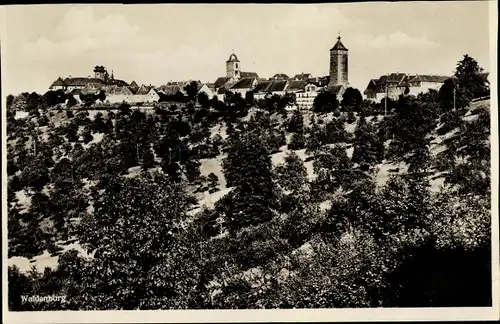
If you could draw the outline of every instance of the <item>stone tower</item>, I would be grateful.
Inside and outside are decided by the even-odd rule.
[[[226,76],[229,77],[240,78],[241,75],[240,71],[240,62],[237,57],[234,53],[232,53],[229,58],[226,62]]]
[[[97,79],[105,80],[107,72],[104,66],[96,66],[94,69],[94,77]]]
[[[339,35],[336,43],[330,50],[330,79],[329,86],[341,85],[348,86],[348,49],[342,44],[340,35]]]

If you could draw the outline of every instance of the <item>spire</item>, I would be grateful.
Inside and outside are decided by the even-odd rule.
[[[337,41],[335,45],[331,48],[331,51],[336,50],[340,50],[347,51],[348,49],[342,44],[341,40],[340,31],[338,33]]]

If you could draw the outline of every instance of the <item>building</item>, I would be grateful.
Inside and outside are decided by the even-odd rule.
[[[213,86],[213,91],[217,96],[219,100],[224,100],[224,95],[226,91],[230,91],[234,93],[239,93],[244,97],[247,91],[252,91],[259,82],[259,77],[257,73],[253,72],[247,72],[241,71],[241,63],[237,57],[236,54],[232,53],[229,58],[226,62],[226,76],[217,78]]]
[[[348,49],[342,44],[340,35],[338,35],[336,44],[330,49],[330,75],[328,87],[333,87],[339,85],[344,85],[346,88],[349,84],[348,79]]]
[[[198,91],[198,93],[205,93],[208,97],[209,99],[213,98],[216,94],[216,93],[213,89],[213,84],[209,84],[205,83],[201,85]]]
[[[254,99],[258,100],[266,98],[268,96],[277,95],[282,96],[286,94],[285,90],[289,82],[290,81],[284,80],[270,80],[266,81],[260,81],[254,89]]]
[[[297,108],[301,110],[312,109],[315,99],[320,92],[325,91],[324,88],[315,83],[310,82],[306,81],[302,81],[301,89],[299,91],[295,91],[296,101]]]
[[[92,88],[99,89],[105,86],[111,85],[122,86],[129,86],[124,80],[115,79],[113,73],[109,75],[105,67],[101,66],[96,66],[94,69],[94,77],[74,77],[70,76],[63,79],[59,77],[53,82],[49,88],[49,90],[63,90],[67,92],[70,92],[75,89]]]
[[[409,75],[405,73],[396,72],[381,76],[377,79],[371,79],[364,92],[366,98],[375,101],[380,101],[387,96],[393,100],[397,100],[401,94],[417,95],[420,93],[424,93],[432,89],[437,91],[449,77],[440,75]]]
[[[302,81],[306,81],[312,78],[313,77],[311,73],[299,73],[301,74],[296,74],[293,78],[293,80],[297,81],[301,80]]]
[[[290,79],[289,76],[283,73],[279,73],[277,74],[276,74],[270,78],[268,79],[271,80],[288,80]]]
[[[236,80],[238,80],[242,78],[258,78],[258,74],[254,72],[242,72],[241,69],[241,64],[236,55],[236,54],[232,53],[229,58],[226,62],[226,77],[229,78],[233,78]]]
[[[229,91],[233,93],[238,93],[244,98],[247,92],[250,92],[254,90],[258,83],[258,79],[256,78],[241,78],[234,84],[229,88]]]

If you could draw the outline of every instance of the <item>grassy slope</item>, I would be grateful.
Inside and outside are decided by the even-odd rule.
[[[200,211],[202,206],[212,207],[214,203],[220,199],[231,190],[226,186],[224,177],[221,166],[224,155],[222,154],[214,158],[208,159],[200,159],[201,165],[200,171],[202,175],[206,176],[213,172],[219,179],[218,191],[211,194],[207,192],[196,195],[199,206],[188,213],[193,215]],[[31,261],[25,258],[15,257],[8,260],[9,265],[16,265],[23,271],[27,270],[33,265],[42,270],[46,267],[53,267],[57,266],[57,256],[51,257],[46,251],[44,254],[36,257]],[[378,164],[379,171],[377,177],[379,185],[383,185],[386,182],[393,170],[399,168],[399,172],[403,172],[406,166],[387,163]],[[272,161],[275,166],[284,162],[284,158],[289,151],[286,146],[282,146],[280,152],[272,155]],[[440,144],[444,138],[448,137],[453,133],[451,132],[442,136],[438,136],[431,144],[431,152],[435,155],[443,148]],[[489,100],[472,103],[470,111],[482,108],[489,109],[490,105]],[[227,137],[225,126],[219,125],[212,128],[212,136],[219,133],[224,139]],[[29,205],[29,199],[27,199],[24,192],[18,192],[17,196],[21,203],[26,209]],[[312,160],[305,163],[309,179],[314,179]],[[86,255],[85,251],[76,242],[62,247],[67,250],[74,248]],[[438,190],[443,180],[438,178],[432,181],[432,190]],[[304,149],[295,151],[300,158],[306,160],[307,156]],[[139,172],[140,167],[134,167],[129,170],[129,176],[133,176]],[[345,125],[347,131],[353,133],[356,123]],[[62,122],[65,117],[60,114],[55,114],[56,122]],[[94,134],[94,140],[91,142],[99,142],[102,138],[102,134]],[[309,124],[311,114],[306,114],[304,121],[306,128]],[[333,117],[330,113],[324,117],[325,122]],[[350,148],[346,151],[351,158],[353,149]],[[467,115],[465,119],[469,120],[475,117]],[[321,207],[326,208],[328,205],[326,201]],[[369,121],[377,117],[369,117]],[[290,140],[289,133],[286,140]]]

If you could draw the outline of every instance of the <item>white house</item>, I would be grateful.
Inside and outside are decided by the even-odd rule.
[[[206,94],[210,99],[217,94],[208,86],[209,85],[205,83],[203,84],[202,84],[198,91],[198,93],[202,93],[202,92]]]
[[[299,81],[302,84],[298,85],[302,88],[298,91],[293,91],[296,96],[296,102],[297,108],[302,109],[312,109],[314,100],[321,91],[324,91],[324,88],[314,83],[309,82]],[[287,90],[292,93],[291,89]],[[293,87],[296,89],[298,86]]]
[[[110,87],[105,90],[106,92],[106,97],[105,101],[109,103],[120,103],[124,102],[131,103],[135,102],[134,94],[129,87],[123,86],[121,87]]]

